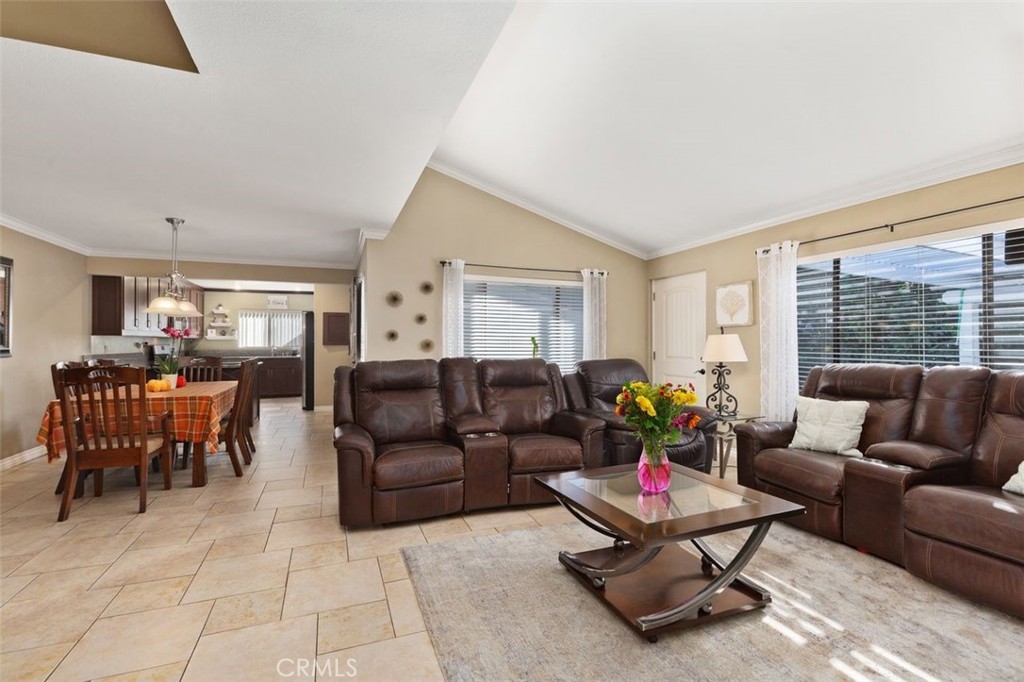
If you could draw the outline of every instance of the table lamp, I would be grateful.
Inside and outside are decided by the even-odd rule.
[[[706,403],[707,407],[714,410],[721,416],[734,416],[737,414],[738,400],[728,391],[729,385],[725,378],[732,373],[725,363],[747,362],[748,359],[738,335],[721,333],[717,335],[708,335],[703,354],[703,362],[717,363],[711,371],[715,379],[714,390],[708,397]]]

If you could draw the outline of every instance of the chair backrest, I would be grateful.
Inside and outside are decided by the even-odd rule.
[[[258,368],[262,363],[257,359],[243,361],[240,365],[240,370],[238,384],[236,390],[232,413],[232,418],[239,420],[239,423],[248,423],[250,419],[254,386]]]
[[[334,427],[346,423],[354,423],[353,377],[353,368],[349,366],[337,366],[334,373],[334,394],[333,409]]]
[[[942,447],[960,453],[966,461],[971,455],[980,424],[991,373],[989,368],[968,366],[944,366],[930,368],[925,372],[920,385],[908,438],[913,441]]]
[[[831,400],[859,400],[868,402],[868,409],[863,426],[858,449],[864,452],[872,445],[879,442],[907,439],[924,370],[920,365],[905,366],[885,364],[831,364],[821,367],[820,372],[811,371],[802,394],[808,397]]]
[[[975,444],[971,461],[971,479],[974,484],[1001,488],[1018,469],[1024,457],[1024,371],[993,371],[989,385],[987,402],[978,438]]]
[[[542,358],[510,360],[481,360],[478,366],[484,412],[499,425],[501,432],[508,434],[547,432],[550,421],[558,406],[547,365]]]
[[[195,356],[188,359],[188,364],[184,365],[182,372],[188,382],[221,381],[223,376],[222,363],[222,358],[218,356]]]
[[[69,457],[80,451],[103,451],[104,456],[115,459],[119,453],[136,455],[146,446],[148,426],[144,369],[127,367],[64,368],[58,372],[63,425]]]
[[[439,364],[446,413],[448,418],[452,419],[469,415],[479,415],[483,413],[476,360],[470,357],[443,358]]]
[[[440,382],[440,374],[437,360],[422,360],[371,361],[358,363],[353,371],[356,423],[370,433],[377,444],[428,440],[444,440],[446,432],[446,422]]]
[[[62,393],[60,385],[61,380],[60,375],[63,370],[71,368],[79,368],[84,366],[83,363],[74,361],[59,361],[51,365],[51,378],[54,389],[55,399],[59,401]]]
[[[621,391],[624,384],[636,381],[648,382],[648,375],[640,363],[631,359],[580,360],[576,365],[576,370],[583,380],[589,408],[614,412],[616,405],[616,398]]]

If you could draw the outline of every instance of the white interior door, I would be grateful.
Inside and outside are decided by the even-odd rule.
[[[658,383],[670,382],[676,384],[693,383],[702,405],[706,398],[706,385],[704,375],[697,372],[704,367],[701,358],[706,337],[706,272],[700,272],[652,281],[652,334],[653,344],[652,367],[652,379]]]

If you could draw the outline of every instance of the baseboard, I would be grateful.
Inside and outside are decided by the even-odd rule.
[[[46,450],[44,446],[37,446],[0,460],[0,470],[1,472],[32,460],[46,455]]]
[[[314,412],[333,412],[333,405],[319,405],[314,407]]]

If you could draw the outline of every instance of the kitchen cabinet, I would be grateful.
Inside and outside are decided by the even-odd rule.
[[[302,392],[302,372],[301,357],[262,357],[261,362],[258,385],[260,398],[300,396]]]
[[[121,335],[122,331],[124,304],[124,286],[122,277],[93,275],[92,280],[92,322],[91,331],[92,335],[112,336]]]
[[[166,286],[166,278],[154,277],[109,276],[93,275],[92,280],[92,335],[163,336],[162,330],[170,324],[171,318],[165,315],[145,312],[150,301],[163,294]],[[186,298],[202,311],[205,296],[202,288],[190,285],[186,289]],[[203,318],[183,318],[183,325],[192,329],[193,336],[202,337],[204,333]]]

